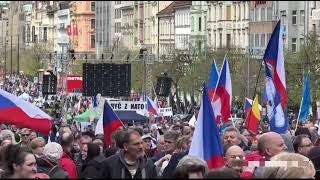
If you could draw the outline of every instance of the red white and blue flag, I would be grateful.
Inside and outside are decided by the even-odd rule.
[[[105,100],[103,115],[103,127],[104,139],[106,146],[111,145],[111,134],[123,125],[122,121],[120,120],[112,109],[108,102],[106,101]]]
[[[264,60],[265,65],[266,85],[266,92],[268,100],[267,117],[268,115],[270,131],[276,132],[280,134],[285,133],[287,132],[288,124],[288,120],[285,114],[284,113],[283,108],[281,104],[280,96],[274,84],[273,77],[272,79],[271,73],[268,66],[266,65],[266,61]]]
[[[212,60],[210,75],[209,74],[208,85],[208,94],[210,99],[212,99],[216,88],[217,83],[219,78],[219,74],[218,69],[216,65],[215,59]]]
[[[208,95],[207,89],[204,85],[201,104],[192,140],[191,146],[189,151],[189,155],[195,156],[206,161],[209,169],[218,168],[225,166],[224,165],[223,153],[223,149],[221,140],[214,113]]]
[[[214,96],[211,100],[213,109],[216,116],[217,122],[220,123],[222,118],[224,123],[226,123],[231,116],[231,112],[232,92],[232,87],[230,73],[228,60],[226,56],[225,55],[217,86],[215,92]]]
[[[157,103],[157,102],[152,101],[148,96],[147,98],[147,108],[148,112],[154,115],[159,115],[159,109]],[[156,101],[158,100],[156,99],[155,99]]]
[[[271,77],[273,78],[276,89],[279,93],[282,106],[285,107],[287,104],[286,86],[285,75],[284,61],[283,48],[283,41],[282,37],[283,31],[281,28],[281,23],[279,20],[273,32],[269,41],[263,58],[266,62],[268,65],[272,67],[273,76]]]
[[[12,124],[17,126],[20,127],[28,128],[41,133],[48,134],[51,129],[52,125],[51,121],[51,117],[36,106],[20,98],[1,89],[0,90],[0,123],[7,124]]]

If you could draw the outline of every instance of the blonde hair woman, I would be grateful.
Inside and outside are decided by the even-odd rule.
[[[262,178],[290,179],[293,178],[314,178],[316,171],[312,162],[310,159],[300,154],[296,153],[291,153],[283,152],[271,158],[269,164],[271,165],[269,166],[267,161],[265,165],[269,167],[264,167],[262,171]]]
[[[0,133],[0,139],[1,141],[10,140],[12,145],[13,143],[14,145],[18,143],[16,142],[14,133],[10,130],[5,129],[7,130],[2,130]]]

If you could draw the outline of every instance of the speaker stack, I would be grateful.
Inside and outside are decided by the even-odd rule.
[[[157,82],[156,88],[155,90],[157,95],[160,96],[168,97],[170,93],[171,86],[172,80],[172,78],[164,76],[160,76],[162,77],[158,77]]]
[[[43,77],[42,91],[43,95],[51,95],[56,94],[57,83],[57,79],[55,75],[51,72],[49,73],[51,74],[44,74]]]
[[[131,82],[131,64],[112,64],[108,63],[94,64],[87,65],[87,63],[83,65],[83,96],[93,96],[99,93],[103,96],[113,97],[117,97],[130,96]],[[85,72],[91,69],[86,67],[92,65],[93,65],[93,73]],[[93,91],[88,91],[89,87],[93,89]],[[87,85],[91,83],[91,86]]]

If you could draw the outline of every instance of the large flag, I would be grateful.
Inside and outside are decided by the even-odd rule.
[[[258,99],[258,95],[256,95],[253,101],[252,106],[252,107],[249,112],[245,121],[245,127],[254,134],[257,134],[258,127],[260,122],[261,116]]]
[[[273,74],[272,78],[273,78],[276,89],[279,93],[280,98],[282,106],[285,107],[287,104],[286,86],[285,75],[284,61],[283,48],[283,41],[282,37],[283,31],[281,28],[281,24],[279,20],[272,34],[266,49],[265,52],[263,59],[272,67]]]
[[[268,114],[270,131],[276,132],[280,134],[282,133],[286,133],[288,126],[288,120],[284,113],[283,108],[280,101],[280,96],[274,84],[273,77],[272,79],[271,73],[268,66],[267,65],[265,59],[264,61],[265,65],[266,83],[266,91],[268,99],[268,109],[267,107]]]
[[[0,90],[0,123],[7,124],[12,124],[17,126],[20,127],[28,128],[41,133],[48,134],[51,129],[52,124],[51,121],[51,117],[36,106],[20,98],[1,89]]]
[[[232,92],[232,88],[230,74],[229,65],[227,57],[225,55],[217,86],[215,92],[214,96],[211,100],[213,109],[218,123],[220,122],[222,117],[224,123],[226,123],[230,117],[231,116],[231,112]]]
[[[120,120],[112,109],[108,102],[106,101],[105,100],[103,115],[103,129],[105,145],[111,145],[111,134],[123,125],[122,121]]]
[[[304,75],[304,81],[302,94],[302,98],[300,107],[299,111],[298,120],[302,121],[306,120],[309,114],[310,102],[310,91],[309,80],[309,76],[307,72],[305,72]]]
[[[222,144],[214,114],[211,105],[208,95],[207,89],[204,85],[203,91],[202,100],[193,136],[191,146],[189,151],[189,155],[193,155],[198,157],[206,161],[208,165],[209,169],[223,167],[224,165],[223,153],[223,149]]]
[[[208,94],[210,99],[212,99],[214,94],[214,92],[216,88],[217,83],[219,78],[219,74],[218,69],[216,65],[215,59],[212,60],[210,75],[209,74],[208,85]]]
[[[155,115],[159,115],[159,109],[157,103],[157,102],[152,101],[148,96],[147,98],[147,111],[152,114]]]
[[[244,107],[246,113],[247,111],[247,113],[251,110],[252,106],[253,100],[246,97],[245,100],[245,102]],[[258,106],[260,111],[262,111],[262,106],[259,104]]]

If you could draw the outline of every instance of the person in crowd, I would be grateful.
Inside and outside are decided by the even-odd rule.
[[[240,179],[240,177],[239,173],[235,170],[231,168],[220,168],[218,169],[214,169],[210,171],[209,171],[205,177],[205,179]]]
[[[297,153],[301,154],[305,156],[307,156],[309,152],[313,147],[313,144],[310,139],[308,135],[304,134],[299,134],[301,135],[296,136],[294,139],[293,143],[294,151]]]
[[[150,158],[154,156],[155,148],[156,148],[154,142],[153,144],[153,139],[150,134],[147,134],[142,136],[143,144],[146,156],[148,157],[146,158]]]
[[[107,158],[103,163],[103,178],[109,179],[110,178],[122,178],[120,179],[129,178],[154,178],[157,176],[155,167],[154,163],[146,158],[143,148],[143,143],[141,137],[139,133],[133,130],[126,130],[123,139],[123,149],[120,149],[120,152]]]
[[[8,140],[13,144],[17,144],[17,142],[16,142],[14,133],[10,130],[8,129],[4,129],[6,130],[2,130],[0,133],[0,140],[3,141]]]
[[[286,162],[288,166],[284,167],[276,164],[275,163],[273,167],[264,167],[262,171],[262,178],[268,178],[283,179],[300,178],[305,179],[314,178],[316,171],[312,162],[310,159],[300,154],[296,153],[291,153],[283,152],[273,156],[269,161],[274,162],[281,161],[281,163]],[[294,162],[298,162],[298,164],[294,165],[296,163],[289,163],[293,161]]]
[[[168,160],[168,164],[164,163],[161,165],[163,166],[160,170],[161,173],[163,171],[162,175],[164,178],[168,178],[173,177],[174,171],[176,168],[179,162],[184,156],[188,155],[189,150],[191,145],[192,137],[193,136],[181,136],[177,141],[176,149],[172,155]]]
[[[157,142],[156,148],[154,154],[155,155],[156,155],[165,151],[165,148],[164,135],[160,135]]]
[[[100,150],[100,156],[103,157],[101,156],[105,157],[104,154],[104,144],[102,139],[98,138],[97,138],[93,140],[92,143],[97,144],[99,146]]]
[[[312,148],[309,152],[307,157],[311,160],[315,168],[316,172],[315,179],[320,179],[320,146],[316,146]]]
[[[185,125],[184,127],[183,125],[182,135],[185,136],[192,136],[193,135],[193,131],[191,127],[187,125]]]
[[[232,126],[231,126],[224,129],[223,137],[223,142],[224,146],[226,144],[237,145],[241,147],[244,151],[250,150],[248,146],[245,145],[242,140],[241,135],[238,129]]]
[[[172,131],[169,131],[164,134],[165,148],[165,152],[160,153],[151,158],[154,162],[156,162],[166,155],[168,154],[172,154],[175,151],[176,147],[176,143],[179,136],[180,135],[176,132]]]
[[[40,137],[34,139],[30,142],[30,146],[35,156],[38,157],[42,155],[43,155],[43,150],[46,143],[45,142],[44,138]]]
[[[29,139],[30,137],[30,143],[33,139],[37,138],[37,133],[34,131],[30,131],[30,135]]]
[[[287,148],[286,150],[287,152],[291,152],[294,153],[295,151],[294,152],[293,139],[292,137],[289,133],[289,132],[285,134],[280,134],[280,135],[283,139]]]
[[[58,162],[61,157],[63,153],[63,150],[60,144],[54,142],[50,142],[44,146],[43,155],[37,158],[36,157],[37,163],[37,172],[43,173],[47,174],[50,178],[65,179],[69,178],[68,177],[68,173],[62,169],[58,163]]]
[[[72,134],[70,134],[67,132],[62,134],[61,133],[60,141],[63,151],[63,153],[60,159],[59,160],[59,165],[68,173],[68,177],[71,178],[77,178],[77,170],[76,165],[72,158],[71,150],[73,145],[73,139],[74,141]]]
[[[181,179],[181,178],[185,179],[189,179],[193,178],[200,179],[204,178],[207,172],[208,172],[208,168],[207,163],[203,160],[199,159],[198,157],[194,156],[187,155],[180,160],[175,170],[174,175],[173,177],[177,179]]]
[[[23,128],[20,133],[21,137],[21,146],[29,146],[30,142],[30,129],[24,128]]]
[[[89,143],[83,146],[87,146],[88,151],[87,153],[87,157],[83,165],[82,171],[81,173],[81,177],[84,178],[96,179],[104,177],[102,175],[103,172],[102,165],[103,162],[106,158],[100,156],[100,148],[98,144],[93,143]]]
[[[247,128],[242,128],[240,132],[243,140],[244,145],[248,147],[251,147],[253,138],[251,133],[249,132]]]
[[[86,144],[91,143],[92,143],[93,137],[94,135],[90,132],[83,132],[80,137],[80,144],[79,142],[80,149],[80,153],[74,154],[74,159],[76,163],[78,172],[79,175],[81,173],[82,165],[85,160],[87,156],[87,152],[88,150]]]
[[[4,161],[4,178],[13,178],[17,179],[26,178],[30,178],[28,179],[34,178],[35,174],[37,173],[35,156],[33,154],[31,149],[25,146],[15,145],[11,144],[6,147],[6,148],[4,152],[5,156]]]

